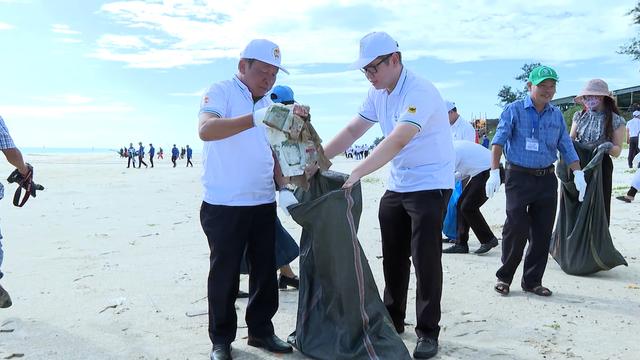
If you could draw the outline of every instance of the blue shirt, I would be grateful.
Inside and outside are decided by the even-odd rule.
[[[4,150],[5,149],[9,149],[14,148],[16,147],[11,137],[2,117],[0,117],[0,149]]]
[[[138,152],[138,156],[144,156],[145,152],[144,154],[144,146],[140,145],[139,148]]]
[[[192,157],[192,148],[187,148],[186,152],[188,160],[189,159]]]
[[[172,156],[178,156],[179,154],[179,149],[178,151],[177,147],[173,147],[172,150]]]
[[[149,150],[149,154],[152,158],[154,156],[155,152],[155,148],[152,146],[150,146]]]
[[[578,161],[578,157],[568,133],[561,111],[553,105],[546,104],[542,112],[537,112],[531,98],[528,96],[524,99],[518,100],[508,105],[502,113],[492,144],[502,146],[507,161],[515,165],[528,168],[539,169],[549,167],[557,160],[558,150],[567,164]],[[534,138],[538,143],[538,151],[525,150],[527,138]]]

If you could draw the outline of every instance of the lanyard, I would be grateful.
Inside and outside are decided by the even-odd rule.
[[[536,111],[534,107],[535,115],[532,119],[532,123],[531,136],[533,138],[535,138],[534,134],[537,132],[539,133],[539,126],[540,114],[538,114],[537,109]]]

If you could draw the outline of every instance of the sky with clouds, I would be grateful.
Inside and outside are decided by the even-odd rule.
[[[70,1],[0,0],[0,112],[19,146],[118,148],[130,142],[152,142],[166,147],[174,143],[200,147],[197,131],[197,116],[201,93],[213,82],[231,78],[236,71],[239,52],[252,38],[267,38],[281,45],[283,63],[292,74],[280,73],[277,83],[292,86],[298,101],[310,105],[314,125],[326,142],[355,115],[369,87],[361,72],[348,70],[348,66],[357,56],[359,39],[370,31],[386,31],[398,41],[406,67],[434,83],[445,98],[455,101],[461,114],[468,119],[482,115],[493,119],[501,114],[496,95],[502,85],[521,86],[514,78],[524,63],[539,62],[555,67],[560,76],[557,97],[575,95],[589,78],[603,78],[612,90],[640,84],[640,64],[615,51],[640,31],[626,14],[637,1],[609,0],[541,0],[526,2],[488,0],[378,1],[248,1],[244,0],[156,1]],[[374,128],[360,142],[369,142],[382,133]]]

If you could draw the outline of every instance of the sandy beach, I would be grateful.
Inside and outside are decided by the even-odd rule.
[[[201,163],[196,155],[194,168],[185,168],[186,159],[173,169],[170,160],[157,160],[155,169],[126,169],[126,161],[113,154],[86,154],[48,155],[26,154],[26,160],[35,166],[35,179],[47,188],[22,209],[10,204],[16,186],[5,184],[5,197],[0,204],[0,226],[5,254],[2,284],[12,296],[14,306],[0,310],[0,359],[207,359],[211,347],[207,332],[206,303],[206,284],[209,249],[199,221]],[[555,293],[550,299],[523,293],[518,286],[522,265],[516,276],[510,297],[503,298],[494,292],[495,273],[501,260],[499,247],[482,256],[443,254],[444,279],[439,359],[640,359],[640,198],[630,205],[613,199],[611,229],[616,248],[624,255],[629,265],[585,277],[567,276],[550,257],[544,281]],[[364,206],[359,237],[381,293],[384,286],[378,218],[378,202],[385,189],[387,167],[363,179]],[[237,340],[232,344],[234,359],[306,359],[301,353],[277,356],[246,345],[247,331],[244,324],[245,300],[238,300],[239,326]],[[278,337],[284,338],[295,329],[297,291],[280,291],[280,309],[273,319]],[[504,188],[481,209],[497,236],[501,237],[505,201]],[[614,160],[614,196],[625,193],[632,175],[624,157]],[[411,279],[407,323],[415,323],[415,280]],[[357,161],[338,158],[332,169],[349,173]],[[285,226],[297,240],[302,229],[278,210]],[[416,339],[411,325],[401,337],[412,352]],[[0,175],[12,172],[6,162],[0,162]],[[472,233],[470,243],[471,251],[480,246]],[[248,289],[247,276],[241,276],[241,289]],[[298,273],[297,259],[291,266]]]

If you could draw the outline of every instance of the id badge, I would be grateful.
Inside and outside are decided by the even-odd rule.
[[[526,150],[531,151],[536,151],[536,153],[539,149],[539,144],[537,139],[535,138],[526,138]]]

